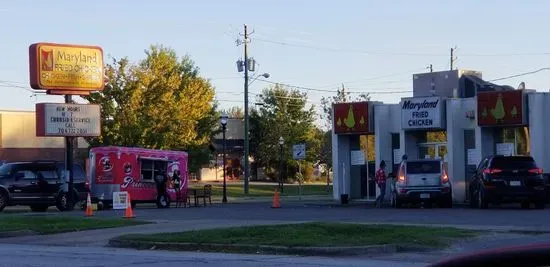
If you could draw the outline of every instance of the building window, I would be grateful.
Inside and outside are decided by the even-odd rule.
[[[529,127],[515,127],[513,128],[496,128],[494,133],[494,139],[495,143],[510,143],[514,144],[514,155],[530,155],[529,131]]]
[[[375,145],[375,135],[370,134],[372,135],[361,135],[360,138],[360,149],[364,151],[367,162],[371,162],[375,161],[376,156]]]

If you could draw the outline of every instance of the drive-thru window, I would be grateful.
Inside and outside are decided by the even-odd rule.
[[[418,97],[416,98],[404,98],[401,102],[401,126],[403,131],[402,144],[405,149],[404,152],[410,159],[430,159],[440,158],[444,160],[447,153],[447,142],[445,112],[445,99],[438,97]]]
[[[529,134],[529,130],[526,111],[526,94],[521,90],[511,90],[513,91],[490,92],[479,92],[477,96],[477,106],[478,124],[481,128],[482,148],[484,156],[495,154],[498,155],[526,155],[530,154]]]
[[[335,198],[340,198],[344,201],[350,199],[376,199],[373,179],[368,179],[373,177],[374,171],[375,147],[374,148],[375,139],[373,130],[372,115],[372,105],[368,102],[355,102],[351,103],[339,103],[333,105],[333,162],[333,172],[335,177],[333,185]]]

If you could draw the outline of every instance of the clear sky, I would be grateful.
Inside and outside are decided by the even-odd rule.
[[[121,0],[68,1],[1,0],[0,8],[0,109],[33,110],[35,103],[51,101],[62,102],[62,98],[40,95],[32,97],[28,83],[28,46],[35,42],[48,42],[99,45],[103,47],[105,54],[120,58],[127,55],[134,62],[144,57],[143,51],[151,44],[162,44],[174,48],[180,55],[189,54],[199,67],[203,76],[211,78],[222,107],[242,106],[243,92],[243,79],[236,69],[235,61],[242,57],[242,46],[236,47],[235,42],[245,23],[255,32],[251,35],[250,54],[260,65],[258,73],[269,72],[271,81],[318,89],[334,90],[343,83],[352,91],[371,92],[374,100],[395,103],[412,93],[386,93],[412,90],[412,73],[425,72],[428,65],[433,64],[435,71],[449,68],[450,48],[457,46],[457,68],[483,71],[483,77],[488,80],[531,71],[550,66],[550,37],[548,33],[550,2],[542,0],[522,1],[485,0],[441,1],[412,1],[408,0],[382,1],[357,0],[353,1],[295,0],[264,1],[224,0],[180,1],[157,0],[153,2]],[[550,88],[550,70],[500,82],[515,87],[524,80],[529,88],[546,91]],[[309,92],[312,105],[318,103],[321,97],[334,95],[330,92]],[[251,84],[251,92],[256,93],[269,84],[258,80]]]

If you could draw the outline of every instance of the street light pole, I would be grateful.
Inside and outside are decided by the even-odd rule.
[[[280,159],[279,178],[279,189],[282,194],[283,192],[283,173],[283,150],[284,138],[282,137],[279,138],[280,154]]]
[[[227,196],[226,175],[226,129],[228,117],[226,114],[222,114],[220,121],[222,127],[223,145],[223,194],[222,203],[227,203]]]

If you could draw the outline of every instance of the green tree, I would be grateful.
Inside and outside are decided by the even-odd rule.
[[[295,175],[297,168],[297,162],[293,160],[291,155],[292,145],[302,143],[306,143],[306,162],[317,162],[319,154],[322,140],[319,139],[319,131],[315,126],[315,121],[316,115],[313,107],[307,107],[307,94],[301,92],[297,90],[292,90],[280,85],[277,85],[263,90],[262,94],[258,96],[258,101],[264,104],[258,108],[251,111],[251,154],[258,165],[265,167],[268,175],[276,175],[279,168],[279,159],[280,155],[279,138],[284,137],[283,154],[284,169],[288,171],[286,176],[291,177]]]
[[[106,66],[106,74],[108,81],[105,90],[101,92],[93,93],[85,98],[91,103],[101,105],[102,111],[102,137],[89,139],[91,146],[117,145],[124,146],[135,146],[147,148],[185,150],[192,154],[198,154],[208,148],[219,116],[216,110],[216,105],[214,101],[214,89],[208,80],[199,76],[199,70],[188,56],[179,59],[174,50],[163,46],[151,46],[145,53],[147,57],[136,64],[131,64],[127,58],[118,59],[112,59],[112,63]],[[200,160],[192,159],[197,163],[189,168],[196,170],[200,164],[204,164],[206,159]]]
[[[221,110],[220,114],[221,113],[225,113],[226,114],[231,118],[243,119],[244,117],[244,112],[242,108],[235,106],[228,109]]]

